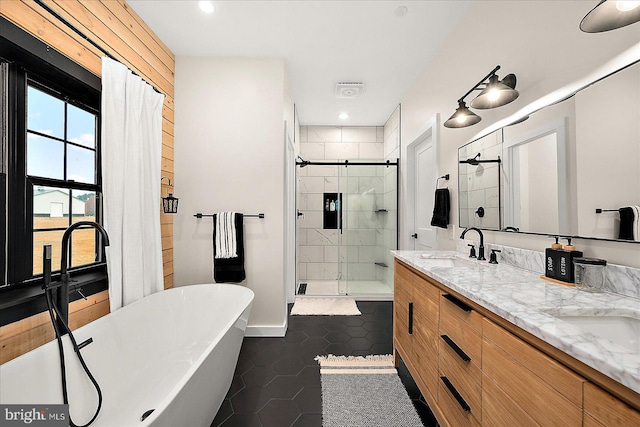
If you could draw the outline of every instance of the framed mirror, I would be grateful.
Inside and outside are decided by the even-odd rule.
[[[493,149],[502,157],[499,169],[499,224],[480,221],[470,215],[478,199],[469,195],[469,189],[484,186],[484,182],[475,182],[476,174],[471,173],[466,165],[459,170],[460,194],[460,225],[536,234],[554,234],[584,238],[638,243],[640,239],[640,123],[640,62],[635,62],[578,91],[571,97],[538,110],[522,121],[494,132],[459,149],[459,160],[468,158],[483,145],[486,138],[497,142]]]

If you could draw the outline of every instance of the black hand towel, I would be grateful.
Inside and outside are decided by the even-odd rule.
[[[618,239],[630,240],[634,240],[633,231],[633,225],[635,217],[632,207],[628,206],[619,208],[620,222],[619,235]]]
[[[213,251],[214,279],[216,283],[227,282],[240,282],[246,278],[244,266],[243,222],[243,213],[235,213],[235,219],[236,241],[237,246],[236,248],[237,256],[232,258],[216,258],[216,234],[219,230],[216,230],[216,216],[214,213],[213,226]]]
[[[619,208],[620,222],[619,234],[618,239],[629,240],[640,240],[640,231],[639,227],[640,221],[640,210],[638,206],[627,206]]]
[[[435,190],[435,196],[433,216],[430,225],[446,229],[449,223],[450,207],[450,197],[448,188],[443,188]]]

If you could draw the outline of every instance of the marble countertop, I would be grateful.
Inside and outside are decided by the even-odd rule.
[[[572,287],[552,283],[540,278],[539,274],[505,264],[494,265],[467,258],[454,251],[392,251],[393,255],[398,259],[508,321],[640,394],[640,331],[615,331],[635,335],[635,343],[622,346],[598,337],[554,316],[561,314],[576,316],[588,316],[606,314],[610,316],[638,317],[640,310],[640,300],[608,292],[600,293],[585,292]],[[457,257],[473,262],[469,267],[430,267],[428,258],[452,258]],[[606,323],[596,321],[592,327],[607,328]],[[603,329],[607,335],[611,330]]]

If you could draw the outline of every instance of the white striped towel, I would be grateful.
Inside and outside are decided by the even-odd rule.
[[[216,224],[215,247],[216,250],[215,259],[225,259],[237,257],[237,245],[235,220],[236,212],[218,212],[216,215]]]

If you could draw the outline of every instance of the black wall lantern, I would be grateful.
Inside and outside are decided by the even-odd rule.
[[[469,109],[463,100],[476,89],[482,92],[471,102],[470,107],[477,109],[489,109],[499,107],[508,104],[517,98],[520,94],[515,90],[516,82],[516,76],[513,74],[509,74],[500,81],[496,73],[500,68],[499,64],[479,82],[458,100],[458,107],[456,111],[448,120],[444,122],[444,126],[448,128],[460,128],[470,126],[480,122],[481,118]]]
[[[164,213],[176,214],[178,211],[178,205],[179,199],[174,197],[170,190],[173,188],[169,177],[161,177],[161,183],[163,179],[167,179],[169,188],[167,196],[162,198],[163,206]]]

